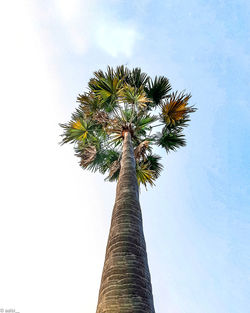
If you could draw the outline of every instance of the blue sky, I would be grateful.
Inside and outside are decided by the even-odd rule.
[[[71,147],[59,147],[59,122],[67,121],[76,105],[76,96],[83,91],[94,70],[126,63],[128,67],[139,66],[150,75],[166,75],[175,89],[192,92],[192,101],[198,108],[186,132],[188,146],[168,155],[163,152],[165,170],[155,187],[141,193],[141,200],[156,312],[173,313],[248,313],[250,309],[250,252],[249,248],[250,226],[250,202],[249,155],[250,111],[248,102],[250,61],[250,6],[248,1],[177,1],[152,1],[148,0],[130,1],[113,0],[107,1],[49,0],[44,1],[15,1],[1,5],[1,35],[3,46],[1,51],[3,119],[1,123],[2,133],[8,133],[2,140],[4,151],[1,169],[4,190],[0,214],[2,225],[0,232],[0,246],[3,257],[0,262],[1,291],[0,308],[13,308],[21,312],[56,312],[95,312],[111,213],[114,199],[115,185],[104,182],[102,176],[81,171]]]

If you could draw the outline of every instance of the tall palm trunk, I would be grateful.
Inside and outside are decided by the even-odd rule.
[[[116,198],[112,216],[110,231],[107,246],[97,308],[97,313],[154,313],[153,297],[147,258],[145,241],[143,231],[141,211],[139,202],[138,187],[135,169],[135,161],[130,132],[125,132],[124,136],[123,151],[121,163],[121,169],[116,191]]]

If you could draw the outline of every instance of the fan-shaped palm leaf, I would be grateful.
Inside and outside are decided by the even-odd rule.
[[[150,129],[150,125],[156,121],[157,121],[157,116],[146,114],[145,116],[144,114],[140,116],[139,114],[134,118],[133,122],[134,128],[134,133],[136,137],[145,136],[146,136],[148,130],[149,131]]]
[[[124,82],[128,80],[127,79],[130,74],[130,70],[126,67],[123,65],[119,66],[117,66],[114,74],[118,79],[124,81]]]
[[[158,136],[157,141],[158,145],[166,149],[167,152],[171,151],[170,150],[174,151],[178,148],[186,145],[186,142],[184,138],[184,135],[174,131],[173,132],[163,131],[162,134],[158,134]]]
[[[148,168],[154,172],[154,178],[157,179],[160,175],[160,174],[163,169],[163,165],[158,161],[162,158],[160,156],[153,154],[154,155],[150,154],[151,155],[147,155],[145,162],[148,166]]]
[[[129,74],[126,80],[129,85],[136,88],[141,88],[141,87],[145,88],[149,80],[149,76],[146,73],[142,72],[140,68],[134,68]]]
[[[81,103],[80,107],[76,110],[75,116],[81,116],[86,115],[84,116],[90,117],[92,114],[100,109],[100,99],[93,94],[95,93],[86,93],[82,94],[79,94],[76,101]]]
[[[186,94],[183,92],[180,93],[176,92],[171,94],[170,98],[163,104],[162,105],[162,117],[166,125],[171,125],[175,126],[176,122],[183,119],[187,118],[189,112],[190,113],[195,111],[195,110],[193,106],[188,106],[188,102],[191,98],[191,94]]]
[[[146,94],[142,87],[138,88],[133,87],[129,85],[127,85],[123,88],[122,93],[121,100],[127,103],[136,105],[140,108],[146,108],[147,104],[153,101],[151,101],[151,100],[146,97]]]
[[[145,88],[146,92],[148,98],[152,100],[152,102],[151,106],[153,107],[159,105],[163,99],[165,99],[168,95],[169,91],[171,90],[171,86],[168,79],[166,77],[160,76],[159,77],[155,77],[154,82],[151,78],[148,82],[148,86]]]
[[[154,184],[155,175],[154,171],[149,169],[147,164],[141,163],[143,164],[137,164],[136,169],[136,174],[139,188],[142,183],[146,188],[147,183],[149,183],[152,187]]]
[[[89,85],[90,90],[96,95],[99,101],[100,106],[107,112],[111,112],[117,105],[117,100],[123,88],[123,80],[116,77],[114,71],[109,68],[108,67],[108,71],[105,75],[102,71],[95,72],[95,74],[96,78],[90,80]]]
[[[73,143],[74,142],[79,142],[77,141],[85,142],[89,135],[90,137],[92,131],[93,133],[95,126],[92,121],[87,121],[82,118],[77,119],[79,120],[73,120],[67,124],[60,124],[60,126],[65,129],[64,130],[63,139],[61,143],[62,144],[69,142]]]

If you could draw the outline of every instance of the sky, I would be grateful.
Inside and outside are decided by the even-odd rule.
[[[186,131],[187,146],[171,154],[160,151],[165,168],[155,187],[141,192],[140,197],[156,313],[248,313],[250,309],[250,226],[250,165],[250,108],[248,100],[250,68],[250,5],[248,1],[178,0],[139,0],[135,1],[103,0],[51,0],[37,1],[13,0],[0,3],[0,23],[1,137],[0,256],[0,309],[12,309],[19,313],[95,312],[111,215],[115,196],[115,184],[104,182],[103,176],[84,171],[80,168],[71,146],[59,146],[61,130],[57,123],[67,122],[76,106],[76,96],[85,90],[89,79],[95,70],[123,64],[131,68],[137,66],[152,76],[163,75],[168,77],[174,90],[185,90],[192,93],[192,102],[199,108]]]

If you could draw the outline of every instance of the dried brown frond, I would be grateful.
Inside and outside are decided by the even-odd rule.
[[[120,168],[120,162],[119,160],[115,160],[111,165],[109,171],[109,176],[107,177],[111,178]]]
[[[118,119],[114,118],[113,119],[109,119],[109,123],[106,125],[105,130],[108,134],[121,134],[123,129],[122,126],[122,125]]]
[[[149,141],[144,141],[140,143],[134,150],[135,159],[138,160],[141,158],[143,158],[144,160],[146,152],[149,147]]]
[[[95,146],[86,146],[83,150],[79,156],[81,157],[80,165],[84,168],[85,168],[95,159],[97,151]]]
[[[108,115],[107,113],[102,111],[99,111],[95,113],[93,117],[94,120],[101,124],[102,124],[106,125],[110,120]]]

